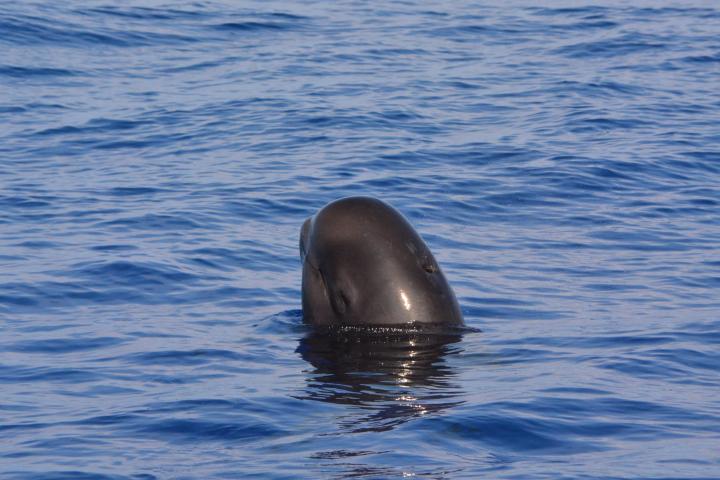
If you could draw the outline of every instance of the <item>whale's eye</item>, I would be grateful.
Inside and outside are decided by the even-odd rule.
[[[428,256],[424,256],[422,259],[422,268],[428,273],[436,273],[438,270],[438,268],[434,261]]]

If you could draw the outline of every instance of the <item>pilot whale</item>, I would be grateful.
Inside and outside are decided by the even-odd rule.
[[[400,327],[437,325],[463,326],[463,317],[455,295],[440,267],[424,241],[402,214],[383,201],[369,197],[348,197],[331,202],[305,221],[300,232],[300,253],[302,264],[302,305],[304,322],[316,326]]]

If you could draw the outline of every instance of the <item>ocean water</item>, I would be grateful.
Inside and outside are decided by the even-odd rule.
[[[363,478],[476,479],[720,478],[720,3],[708,2],[540,2],[438,2],[136,1],[4,2],[0,7],[0,471],[2,479],[94,479]],[[302,325],[298,239],[301,223],[331,199],[360,194],[380,197],[400,210],[424,236],[458,295],[470,332],[454,335],[322,336]]]

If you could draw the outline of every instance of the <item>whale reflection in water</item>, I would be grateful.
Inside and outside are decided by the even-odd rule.
[[[297,352],[314,367],[307,379],[307,394],[301,398],[362,407],[361,418],[344,418],[338,426],[356,432],[389,430],[409,420],[461,404],[456,398],[463,394],[452,381],[456,371],[446,363],[446,357],[461,351],[457,344],[461,339],[461,332],[467,329],[442,327],[436,329],[425,327],[421,329],[349,327],[316,328],[300,340]]]

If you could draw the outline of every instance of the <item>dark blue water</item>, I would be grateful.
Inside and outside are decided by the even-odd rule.
[[[3,479],[418,478],[446,479],[719,478],[720,466],[720,5],[716,2],[652,2],[587,7],[559,1],[542,6],[461,2],[186,2],[88,2],[4,2],[0,8],[0,473]],[[483,331],[454,336],[343,339],[318,336],[301,326],[298,236],[302,221],[331,199],[357,194],[378,196],[401,210],[425,237],[458,295],[468,325]]]

